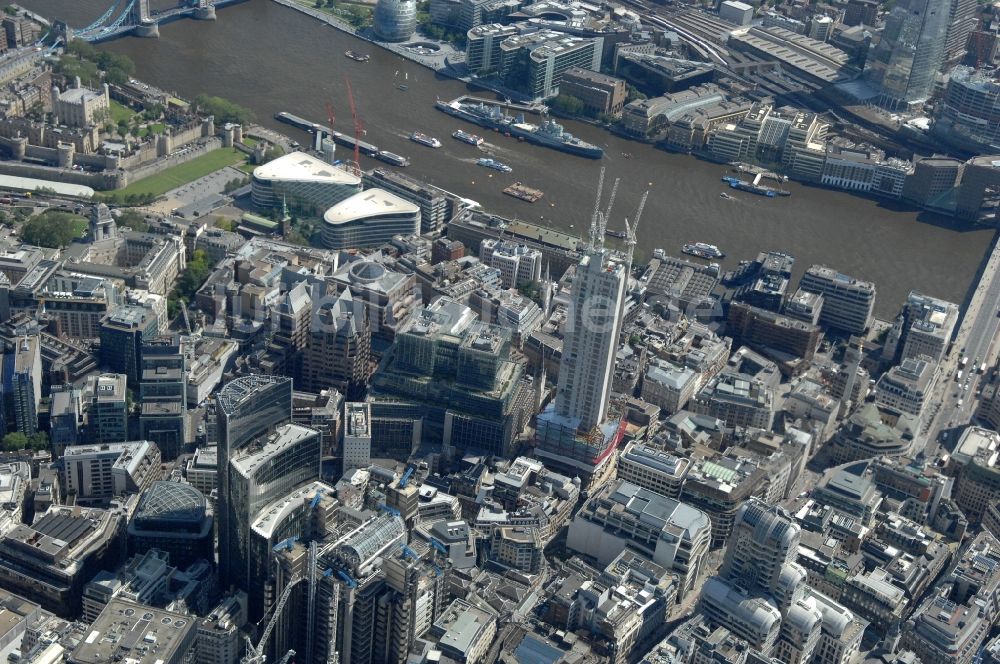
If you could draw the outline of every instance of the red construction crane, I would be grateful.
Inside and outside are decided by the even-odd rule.
[[[327,101],[325,105],[329,126],[332,131],[335,121],[335,116],[334,109],[333,105],[331,101]]]
[[[355,102],[349,78],[345,77],[348,98],[354,125],[355,136],[354,155],[354,161],[353,163],[355,175],[361,176],[360,159],[360,154],[359,145],[361,140],[362,130],[362,126],[357,114]]]

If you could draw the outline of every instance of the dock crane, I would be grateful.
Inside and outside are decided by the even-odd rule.
[[[356,176],[361,176],[360,157],[360,153],[359,149],[362,132],[362,126],[357,114],[356,106],[350,81],[346,76],[345,79],[348,98],[354,125],[355,138],[354,149],[353,171]]]
[[[282,612],[294,588],[302,579],[301,577],[286,586],[275,607],[270,619],[267,623],[257,644],[255,646],[248,636],[246,637],[247,653],[240,664],[266,664],[266,650],[268,641],[276,623]],[[294,651],[288,651],[277,664],[287,664],[290,658],[295,655]]]

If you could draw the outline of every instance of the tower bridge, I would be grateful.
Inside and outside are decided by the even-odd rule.
[[[246,0],[179,0],[176,6],[166,9],[158,10],[150,8],[150,0],[108,0],[112,3],[102,15],[89,25],[79,28],[75,28],[60,22],[56,23],[56,40],[67,43],[75,38],[92,43],[107,41],[126,35],[132,35],[146,37],[159,37],[159,26],[181,18],[188,17],[200,20],[216,20],[216,9]]]

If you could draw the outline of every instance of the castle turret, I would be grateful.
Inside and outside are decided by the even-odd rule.
[[[57,146],[57,166],[60,168],[72,168],[75,154],[75,146],[71,143],[59,143]]]

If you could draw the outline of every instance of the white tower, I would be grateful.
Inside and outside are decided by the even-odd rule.
[[[589,242],[575,272],[560,366],[555,408],[557,415],[577,422],[578,431],[588,432],[605,421],[611,391],[615,360],[621,328],[633,248],[635,243],[634,234],[628,227],[629,249],[625,257],[615,255],[603,246],[604,231],[618,187],[618,179],[614,184],[607,210],[600,212],[604,173],[602,169],[589,235]]]

